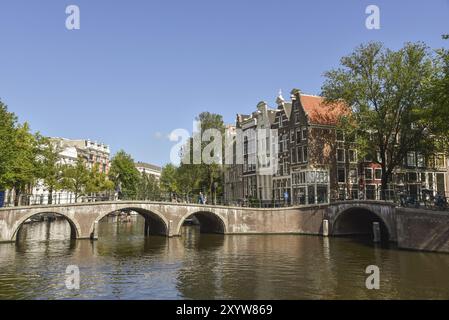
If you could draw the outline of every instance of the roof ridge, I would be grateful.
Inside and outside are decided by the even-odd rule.
[[[324,98],[324,97],[317,95],[307,94],[301,93],[301,96],[307,96],[311,97]]]

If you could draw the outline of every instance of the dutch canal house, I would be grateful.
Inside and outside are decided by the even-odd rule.
[[[337,128],[338,119],[350,110],[343,104],[326,105],[322,97],[303,94],[297,89],[292,89],[291,94],[291,101],[286,101],[280,93],[276,100],[277,109],[270,109],[265,102],[259,103],[256,111],[249,115],[237,115],[236,128],[241,128],[244,134],[243,151],[243,165],[240,171],[236,170],[234,166],[227,166],[234,174],[231,182],[225,172],[225,198],[232,202],[239,202],[243,199],[258,199],[260,204],[279,203],[298,205],[326,203],[331,200],[360,199],[381,200],[381,169],[374,159],[359,159],[354,137],[348,137]],[[424,191],[434,193],[447,193],[449,185],[448,172],[448,161],[442,153],[426,158],[416,152],[410,152],[404,161],[403,165],[395,171],[389,185],[389,194],[398,196],[401,192],[420,200]],[[260,162],[255,160],[257,156],[258,140],[257,129],[269,127],[278,131],[277,151],[273,144],[273,136],[267,139],[267,153],[277,154],[277,162],[274,171],[266,170]],[[238,193],[229,194],[231,184]],[[236,176],[236,172],[241,172],[241,178]]]

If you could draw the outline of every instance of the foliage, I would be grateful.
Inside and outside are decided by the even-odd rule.
[[[160,182],[161,189],[163,192],[170,193],[175,193],[179,192],[178,185],[178,181],[177,172],[178,168],[172,164],[167,164],[167,165],[163,167],[161,175]]]
[[[224,153],[224,136],[225,128],[222,115],[202,111],[196,119],[201,125],[201,129],[196,132],[193,137],[188,140],[188,145],[185,149],[190,152],[181,156],[190,156],[190,163],[181,163],[178,169],[177,184],[177,190],[191,198],[191,193],[198,193],[201,191],[212,196],[214,195],[219,196],[222,194],[223,169],[221,157]],[[214,150],[212,150],[208,147],[213,140],[207,141],[202,141],[205,131],[209,129],[217,129],[221,136],[221,146],[220,154],[214,154]],[[214,160],[210,163],[206,163],[203,158],[200,164],[193,164],[194,139],[198,139],[201,143],[200,151],[202,156],[207,155]]]
[[[140,177],[138,186],[137,191],[137,198],[140,200],[145,200],[156,201],[160,200],[160,192],[159,183],[155,176],[153,175],[142,173]]]
[[[434,73],[430,88],[426,93],[427,95],[427,100],[431,102],[431,107],[428,112],[427,116],[429,120],[430,130],[433,136],[438,137],[438,145],[439,151],[449,153],[449,50],[439,49],[441,50],[437,50],[438,66],[437,72]]]
[[[36,172],[35,174],[36,178],[41,179],[47,188],[50,195],[55,191],[62,189],[63,168],[60,162],[60,153],[63,149],[48,137],[44,137],[39,134],[36,134],[36,139],[35,156],[36,154],[35,163]],[[48,202],[52,204],[52,197],[49,197]]]
[[[61,185],[63,189],[74,193],[76,203],[79,197],[87,194],[87,187],[89,183],[90,173],[86,166],[84,158],[79,157],[77,160],[75,165],[63,165],[62,169],[63,175]]]
[[[16,132],[17,120],[16,116],[12,113],[8,112],[7,106],[0,101],[0,168],[0,190],[3,190],[7,188],[11,187],[10,170],[11,166],[14,156],[15,147],[13,143],[11,143],[15,138]]]
[[[140,177],[140,173],[136,168],[133,160],[131,156],[121,149],[113,158],[111,162],[111,167],[109,173],[109,179],[114,183],[115,189],[119,191],[119,195],[122,197],[134,199],[137,195],[137,187],[139,183]]]
[[[94,164],[91,170],[90,169],[88,180],[86,184],[86,192],[92,194],[100,193],[104,191],[109,191],[114,189],[114,182],[110,181],[105,173],[101,172],[98,163],[97,163],[95,164]]]
[[[383,170],[382,175],[382,189],[386,190],[388,182],[394,169],[402,164],[408,152],[419,152],[426,155],[433,151],[434,141],[428,135],[429,125],[425,116],[429,108],[429,102],[424,94],[428,88],[435,70],[433,58],[426,46],[421,43],[408,43],[402,48],[397,51],[386,49],[379,43],[370,43],[359,47],[351,54],[341,59],[342,67],[325,73],[326,79],[321,92],[328,102],[337,102],[342,101],[352,108],[353,112],[342,120],[342,129],[351,134],[356,134],[360,157],[367,156],[380,164]]]

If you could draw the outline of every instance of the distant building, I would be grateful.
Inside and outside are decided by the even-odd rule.
[[[162,168],[156,165],[151,164],[142,162],[136,162],[135,165],[136,169],[141,173],[154,176],[157,180],[159,180],[161,175],[162,169]]]
[[[232,159],[224,164],[224,188],[223,192],[224,196],[224,200],[226,204],[235,205],[239,204],[243,201],[244,197],[243,190],[243,181],[242,177],[243,169],[243,165],[239,160],[238,162],[237,144],[235,140],[236,136],[236,126],[231,125],[227,125],[225,130],[227,141],[232,141],[231,145],[226,146],[227,148],[231,148],[232,154]]]
[[[74,165],[79,157],[83,158],[86,162],[86,167],[90,169],[97,163],[100,171],[101,172],[106,174],[109,172],[110,164],[110,150],[109,146],[104,144],[81,139],[75,140],[56,137],[50,139],[59,151],[60,159],[59,164]],[[48,199],[50,195],[42,180],[38,180],[32,190],[30,200],[29,199],[30,204],[47,204],[49,203]],[[71,203],[75,202],[75,195],[71,192],[64,190],[59,190],[57,191],[53,191],[52,198],[54,203]]]
[[[279,201],[294,205],[301,205],[327,203],[332,200],[357,199],[377,200],[382,198],[381,191],[382,170],[375,159],[358,157],[355,137],[346,136],[338,127],[338,118],[351,111],[342,103],[327,105],[322,97],[304,94],[297,89],[292,89],[290,101],[285,101],[280,93],[275,102],[279,107],[275,110],[269,109],[265,102],[259,103],[256,111],[249,115],[237,115],[236,128],[243,130],[237,134],[243,135],[243,150],[239,150],[243,155],[243,168],[238,172],[239,166],[227,166],[224,177],[226,202],[234,202],[242,197],[242,192],[235,193],[233,189],[239,183],[243,185],[243,198],[257,198],[262,204],[272,200]],[[407,194],[421,201],[426,192],[435,195],[439,193],[448,195],[449,187],[449,161],[443,153],[426,157],[418,152],[409,152],[403,162],[393,172],[387,187],[388,196]],[[259,147],[265,141],[272,146],[266,150],[267,155],[271,153],[277,154],[276,171],[271,173],[261,165]],[[260,138],[260,130],[270,128],[278,134],[277,151],[273,146],[274,138],[264,136]]]
[[[102,143],[95,142],[90,140],[73,140],[62,138],[51,138],[52,141],[59,146],[59,148],[63,150],[60,154],[61,154],[61,161],[64,163],[69,163],[76,161],[77,157],[81,157],[86,160],[88,168],[92,168],[95,163],[99,165],[100,172],[107,173],[109,172],[110,164],[110,150],[109,146]]]

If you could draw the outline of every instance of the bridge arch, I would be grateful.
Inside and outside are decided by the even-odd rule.
[[[12,234],[11,241],[15,241],[17,240],[17,236],[24,223],[29,219],[35,216],[43,214],[54,214],[62,217],[69,223],[71,231],[71,237],[72,239],[76,239],[80,237],[81,232],[81,228],[78,222],[67,215],[61,212],[57,212],[50,210],[48,211],[42,211],[32,212],[21,217],[15,224],[13,228],[13,232]]]
[[[372,234],[373,232],[373,222],[379,222],[380,226],[382,240],[392,240],[393,235],[391,227],[388,222],[384,219],[380,213],[365,206],[354,206],[352,207],[345,208],[339,212],[337,212],[333,220],[332,231],[332,235],[336,236]]]
[[[120,206],[111,211],[111,210],[106,211],[101,214],[97,217],[93,223],[90,228],[90,233],[93,237],[95,227],[104,217],[117,211],[132,211],[136,212],[140,215],[145,219],[145,229],[144,231],[146,235],[158,235],[169,236],[169,225],[165,217],[161,213],[156,210],[132,206]]]
[[[181,228],[187,218],[194,216],[199,220],[200,224],[200,233],[207,233],[226,234],[228,229],[227,223],[219,214],[205,208],[204,210],[200,210],[188,213],[183,216],[180,220],[176,230],[178,235],[181,235]]]

